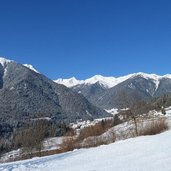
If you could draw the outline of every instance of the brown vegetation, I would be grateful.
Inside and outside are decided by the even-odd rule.
[[[150,121],[141,129],[140,129],[138,134],[140,135],[138,136],[145,135],[153,135],[158,134],[164,131],[168,130],[169,126],[168,128],[168,124],[165,118],[161,118],[159,119]]]
[[[60,146],[60,150],[64,152],[69,151],[71,151],[75,149],[76,148],[76,144],[77,140],[73,137],[65,137],[63,140],[61,145]]]
[[[99,136],[101,135],[107,131],[109,129],[114,126],[114,120],[112,119],[108,119],[110,120],[102,120],[102,121],[97,123],[94,125],[89,126],[82,129],[80,131],[79,135],[72,137],[68,137],[64,138],[64,139],[60,147],[61,150],[64,151],[73,151],[71,150],[78,148],[76,149],[82,148],[95,147],[104,144],[108,144],[115,141],[115,135],[116,134],[112,133],[111,134],[112,137],[109,139],[104,139],[101,137]]]
[[[102,121],[97,123],[94,125],[89,126],[82,129],[80,131],[78,139],[82,140],[88,137],[93,136],[98,136],[102,134],[112,127],[114,126],[114,122],[113,119],[110,119],[106,120],[102,120]]]

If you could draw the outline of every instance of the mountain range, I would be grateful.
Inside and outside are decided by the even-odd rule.
[[[167,74],[162,76],[154,74],[149,74],[141,72],[132,74],[116,78],[114,77],[105,77],[100,75],[96,75],[88,79],[84,80],[77,80],[77,79],[73,77],[69,79],[58,79],[54,81],[57,83],[62,84],[79,93],[84,95],[90,102],[99,107],[105,109],[111,109],[116,108],[120,109],[126,107],[128,107],[133,104],[140,101],[149,101],[156,97],[158,97],[168,93],[171,92],[171,75]]]
[[[62,122],[70,123],[79,120],[92,120],[98,118],[109,117],[112,115],[105,111],[115,108],[119,109],[126,108],[140,101],[149,101],[156,97],[162,96],[171,92],[171,75],[167,75],[161,76],[153,74],[139,73],[131,74],[121,77],[116,78],[114,77],[106,77],[98,75],[85,80],[77,80],[76,78],[51,80],[39,72],[31,65],[18,63],[4,58],[0,58],[0,128],[3,128],[2,124],[8,124],[13,126],[11,127],[19,127],[21,123],[44,118],[45,119],[52,120],[59,123]]]

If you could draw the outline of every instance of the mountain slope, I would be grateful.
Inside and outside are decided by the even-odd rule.
[[[14,125],[18,125],[19,121],[24,121],[42,117],[49,117],[58,121],[64,121],[69,122],[74,121],[78,119],[84,119],[82,120],[91,119],[102,117],[111,116],[103,110],[99,109],[91,104],[84,96],[73,91],[62,85],[57,84],[43,75],[36,72],[24,66],[13,61],[10,61],[0,57],[0,117],[1,123],[5,122]]]
[[[17,162],[9,163],[0,165],[0,170],[12,171],[16,170],[25,171],[25,170],[30,171],[47,171],[51,170],[70,171],[90,170],[93,171],[112,171],[116,170],[121,171],[132,171],[136,170],[141,171],[149,171],[153,170],[158,171],[170,171],[171,165],[171,152],[167,149],[171,149],[171,130],[157,135],[151,136],[145,136],[134,138],[128,139],[123,141],[119,141],[112,144],[100,146],[95,148],[86,149],[82,149],[74,151],[56,155]]]
[[[145,101],[147,102],[152,100],[153,98],[158,97],[171,92],[171,79],[169,78],[160,78],[159,82],[156,83],[155,81],[149,78],[145,78],[140,75],[137,75],[137,76],[130,78],[127,80],[103,92],[102,97],[100,100],[98,100],[97,106],[103,106],[103,108],[111,109],[112,108],[124,108],[134,104],[141,101]]]

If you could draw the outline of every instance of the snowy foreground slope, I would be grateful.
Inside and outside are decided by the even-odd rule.
[[[30,160],[28,160],[0,165],[0,170],[9,171],[30,171],[28,170],[35,171],[33,170],[42,171],[115,171],[113,170],[122,171],[170,171],[171,169],[171,130],[154,136],[146,136],[124,140],[125,141],[119,141],[110,145],[106,145],[95,148],[76,150],[75,151],[51,156],[47,157],[37,158]]]

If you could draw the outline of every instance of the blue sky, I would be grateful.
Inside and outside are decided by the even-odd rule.
[[[30,63],[41,72],[47,76],[53,79],[61,77],[66,78],[74,76],[80,79],[84,79],[97,74],[101,74],[105,76],[119,76],[135,72],[142,72],[162,74],[171,73],[171,1],[167,0],[102,0],[31,0],[27,1],[19,0],[0,0],[0,55],[15,60],[20,63]]]

